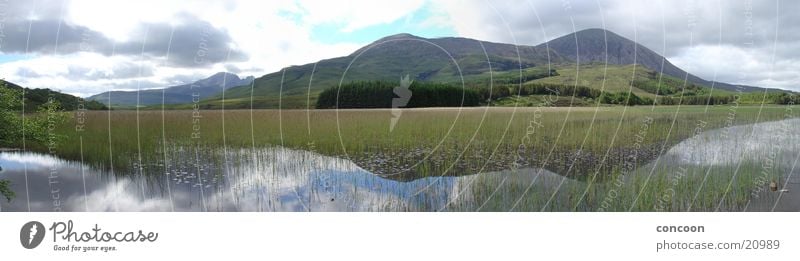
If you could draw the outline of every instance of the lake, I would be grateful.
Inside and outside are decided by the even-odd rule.
[[[798,135],[790,127],[800,125],[800,118],[703,131],[668,148],[655,159],[606,180],[577,179],[532,166],[522,168],[466,175],[401,179],[371,173],[349,160],[306,151],[277,147],[263,147],[248,149],[200,149],[193,147],[181,147],[164,160],[122,170],[92,166],[46,154],[31,152],[0,152],[0,179],[9,179],[16,198],[0,203],[0,211],[451,211],[748,211],[800,211],[800,178],[795,166],[800,153]],[[775,192],[769,188],[772,182],[778,184]]]

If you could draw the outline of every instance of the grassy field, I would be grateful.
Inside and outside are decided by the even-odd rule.
[[[634,94],[645,97],[655,97],[655,95],[646,91],[631,86],[631,81],[635,79],[642,79],[647,77],[650,70],[640,66],[632,65],[620,66],[616,65],[594,64],[587,64],[579,66],[572,65],[555,67],[559,74],[558,76],[549,77],[532,81],[532,82],[556,84],[563,84],[585,86],[599,90],[602,89],[606,91],[621,92],[629,92],[629,87]]]
[[[748,201],[760,166],[752,159],[744,159],[736,183],[728,177],[732,169],[725,166],[715,168],[713,176],[706,181],[703,168],[662,164],[645,183],[641,175],[626,175],[652,161],[675,144],[700,132],[728,126],[778,120],[793,116],[786,106],[723,106],[553,107],[499,107],[404,109],[399,112],[389,109],[353,110],[289,110],[135,111],[89,112],[74,115],[69,122],[55,129],[62,137],[55,153],[65,158],[83,161],[100,169],[113,167],[115,175],[125,175],[137,172],[147,175],[162,175],[164,159],[178,157],[184,149],[195,147],[210,151],[222,149],[255,148],[279,145],[349,159],[368,171],[387,178],[404,181],[433,176],[452,176],[519,169],[540,168],[568,177],[567,185],[558,187],[554,194],[541,189],[529,194],[524,185],[508,183],[503,179],[478,176],[479,183],[470,185],[473,196],[486,204],[483,210],[505,210],[514,205],[516,210],[652,210],[687,210],[687,205],[696,210],[713,210],[721,197],[727,196],[723,210],[737,209]],[[670,189],[677,189],[676,196],[665,203],[660,195]],[[688,172],[679,182],[672,182],[676,171]],[[617,195],[613,203],[604,202],[611,189]],[[517,196],[496,197],[497,190]],[[617,180],[624,180],[626,185],[616,188]],[[390,128],[393,116],[398,119],[394,128]],[[222,165],[224,159],[211,159]],[[553,203],[552,195],[559,195]]]
[[[243,147],[281,145],[286,147],[312,150],[326,155],[343,156],[367,163],[385,158],[402,165],[412,162],[423,162],[425,166],[443,168],[453,164],[468,169],[493,166],[489,169],[507,169],[511,161],[523,161],[527,164],[534,164],[544,156],[577,151],[599,155],[619,153],[635,145],[635,137],[645,119],[651,119],[648,135],[637,145],[641,147],[670,145],[693,135],[697,122],[704,121],[706,130],[727,126],[780,119],[784,117],[785,107],[777,106],[753,107],[716,106],[609,107],[554,108],[550,107],[498,108],[402,109],[394,128],[390,130],[393,110],[287,110],[139,111],[86,112],[58,128],[57,132],[63,135],[64,143],[58,150],[61,155],[74,159],[81,158],[80,147],[71,145],[83,139],[83,154],[86,161],[109,164],[109,154],[114,156],[114,164],[124,164],[134,155],[156,155],[162,153],[164,146],[176,146]],[[526,149],[522,159],[511,159],[522,144]]]

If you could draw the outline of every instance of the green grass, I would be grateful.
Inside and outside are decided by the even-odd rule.
[[[616,65],[594,64],[580,65],[582,66],[570,65],[564,65],[556,67],[558,74],[557,76],[534,80],[533,83],[562,84],[584,86],[600,90],[615,92],[626,92],[630,91],[637,95],[651,98],[656,96],[653,93],[631,86],[631,81],[635,79],[648,79],[650,70],[638,65]]]
[[[593,99],[589,98],[576,97],[562,96],[535,95],[521,96],[513,95],[513,96],[505,97],[491,102],[491,106],[508,107],[522,107],[547,105],[555,107],[575,107],[596,106],[597,104]]]
[[[142,111],[138,114],[134,111],[115,111],[109,112],[87,112],[82,132],[75,132],[76,118],[56,130],[66,137],[55,153],[65,158],[84,161],[98,168],[109,168],[113,165],[115,174],[124,175],[140,171],[150,175],[160,175],[159,169],[137,169],[140,157],[143,165],[152,166],[187,146],[215,149],[223,147],[230,149],[280,145],[350,159],[366,170],[397,180],[409,180],[432,176],[452,176],[522,168],[544,168],[570,178],[554,203],[548,204],[549,196],[546,189],[526,195],[524,186],[510,184],[498,185],[501,179],[477,176],[483,180],[474,197],[488,203],[481,210],[502,210],[518,200],[524,203],[518,210],[599,210],[614,181],[624,171],[619,168],[627,163],[641,166],[653,160],[662,148],[666,149],[693,135],[698,122],[705,122],[704,130],[785,118],[785,106],[755,106],[642,106],[630,107],[608,106],[604,107],[493,107],[437,109],[405,109],[394,129],[389,129],[392,110],[225,110],[199,111],[199,119],[190,111]],[[656,203],[663,205],[663,210],[686,210],[701,177],[702,169],[688,169],[689,174],[676,185],[671,184],[670,175],[678,167],[667,164],[657,171],[644,190],[639,174],[627,179],[617,199],[602,210],[653,210]],[[739,209],[749,198],[748,191],[754,189],[751,180],[759,165],[747,163],[730,192],[725,193],[730,169],[719,168],[701,191],[693,210],[707,210],[724,194],[728,197],[723,210]],[[659,198],[668,188],[677,188],[679,196],[661,204]],[[640,139],[636,137],[646,119],[651,119],[648,133]],[[495,197],[488,189],[499,188],[505,196]],[[199,129],[199,139],[193,139],[193,126]],[[639,156],[631,162],[630,152]],[[731,111],[735,111],[735,118],[729,119]]]
[[[661,75],[645,67],[637,65],[610,65],[593,63],[579,66],[573,65],[563,65],[555,67],[559,75],[530,81],[534,83],[542,83],[576,85],[612,92],[630,92],[643,97],[653,98],[657,96],[706,96],[710,95],[719,96],[729,96],[736,93],[719,89],[713,90],[709,87],[686,82],[682,79],[666,75]]]
[[[638,123],[647,117],[653,117],[652,134],[645,138],[644,144],[674,143],[691,136],[696,121],[708,121],[708,129],[725,126],[731,106],[662,106],[554,108],[495,108],[411,109],[403,111],[396,127],[390,132],[391,110],[229,110],[199,111],[199,139],[192,139],[192,111],[142,111],[138,114],[134,111],[112,111],[110,120],[107,112],[86,112],[83,132],[76,132],[74,120],[59,129],[71,144],[84,137],[84,152],[89,160],[97,162],[108,162],[109,136],[116,163],[125,162],[124,157],[139,153],[139,146],[143,155],[156,154],[161,148],[163,139],[169,144],[187,144],[219,147],[224,143],[232,147],[280,145],[303,149],[313,143],[316,151],[328,155],[348,155],[355,158],[383,153],[400,154],[416,150],[434,151],[452,161],[461,153],[491,157],[463,163],[470,165],[480,165],[486,161],[507,163],[505,159],[526,138],[526,146],[537,152],[545,153],[552,149],[559,151],[572,151],[580,148],[585,152],[603,154],[610,149],[626,148],[633,145],[631,137],[638,132]],[[742,107],[737,108],[733,124],[754,123],[759,107]],[[757,121],[775,120],[783,117],[783,106],[766,106]],[[64,146],[59,152],[75,160],[81,156],[77,146]],[[532,122],[536,123],[535,135],[527,135]]]
[[[751,161],[742,164],[735,179],[731,175],[736,169],[732,166],[717,166],[707,173],[708,169],[695,166],[678,166],[674,165],[659,167],[648,180],[649,169],[638,171],[626,178],[616,174],[620,181],[619,186],[612,182],[576,182],[568,180],[559,186],[561,179],[541,173],[533,187],[528,189],[533,180],[530,178],[519,180],[519,174],[509,173],[476,176],[472,182],[459,187],[459,191],[469,191],[470,200],[448,206],[448,210],[458,211],[463,209],[486,211],[612,211],[742,211],[759,187],[763,189],[765,184],[753,184],[758,178],[759,164]],[[681,167],[686,167],[685,173],[678,179],[674,172]],[[782,180],[780,175],[774,174],[767,176],[767,180]]]

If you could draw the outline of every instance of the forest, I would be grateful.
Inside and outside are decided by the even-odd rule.
[[[320,93],[315,107],[322,109],[343,108],[394,108],[437,107],[467,107],[480,105],[480,95],[476,90],[463,88],[441,83],[411,82],[406,93],[396,82],[380,81],[360,81],[329,88]]]

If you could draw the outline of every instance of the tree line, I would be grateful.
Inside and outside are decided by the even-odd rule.
[[[396,82],[382,81],[359,81],[328,88],[321,92],[317,100],[316,107],[321,109],[342,108],[390,108],[397,107],[404,108],[427,107],[447,107],[480,106],[480,95],[473,89],[457,87],[450,84],[422,82],[411,82],[407,92]]]
[[[514,85],[505,85],[493,86],[492,88],[486,87],[476,87],[476,89],[481,96],[481,99],[487,103],[491,101],[512,96],[546,95],[574,97],[592,99],[592,100],[599,99],[600,103],[604,104],[635,105],[644,105],[653,103],[652,99],[645,97],[640,97],[633,93],[625,92],[605,92],[585,86],[581,86],[562,84],[557,84],[535,83],[536,84]]]
[[[471,85],[465,88],[442,83],[414,82],[410,88],[411,94],[407,104],[399,107],[445,107],[476,106],[489,104],[493,101],[514,96],[546,95],[582,98],[597,101],[602,104],[625,105],[629,106],[642,105],[716,105],[730,104],[734,102],[745,103],[792,104],[800,104],[800,95],[783,92],[768,92],[765,97],[764,92],[747,93],[740,96],[730,95],[710,95],[660,96],[656,98],[644,97],[628,92],[614,92],[602,91],[588,87],[563,84],[536,83],[532,84],[499,84],[489,87],[485,85]],[[395,92],[396,82],[380,81],[363,81],[350,83],[324,90],[320,95],[317,104],[317,108],[387,108],[398,107],[392,105],[392,100],[400,98]]]
[[[18,111],[23,109],[23,102],[25,112],[35,112],[39,110],[37,109],[51,101],[55,101],[59,104],[59,108],[63,110],[69,111],[81,109],[92,110],[108,110],[107,106],[97,101],[88,100],[48,89],[37,88],[35,89],[25,88],[12,83],[0,80],[0,88],[8,89],[21,94],[24,90],[24,99],[17,104],[13,104],[9,109]]]
[[[671,96],[658,97],[658,105],[721,105],[735,103],[733,102],[744,104],[768,104],[783,105],[796,104],[800,103],[800,95],[784,92],[769,92],[765,94],[760,91],[758,92],[747,93],[740,95],[715,95],[709,96],[705,95],[695,96],[685,96],[681,97]]]

